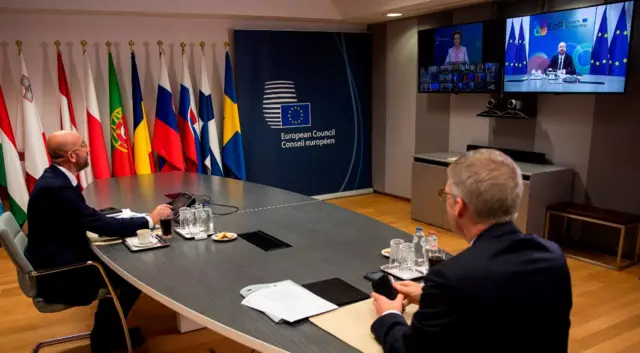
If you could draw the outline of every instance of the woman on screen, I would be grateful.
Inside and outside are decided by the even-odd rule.
[[[461,46],[462,36],[462,32],[457,31],[453,33],[453,42],[454,46],[449,49],[446,59],[444,64],[469,64],[469,61],[466,47]]]

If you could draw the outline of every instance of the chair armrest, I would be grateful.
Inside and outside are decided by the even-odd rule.
[[[37,271],[33,271],[27,274],[30,277],[36,277],[44,275],[62,272],[75,269],[82,268],[88,266],[94,266],[98,267],[101,273],[103,273],[103,269],[99,264],[92,261],[87,261],[89,262],[71,265],[50,269]]]

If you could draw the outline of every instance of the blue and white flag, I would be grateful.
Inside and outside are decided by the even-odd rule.
[[[201,146],[202,150],[201,154],[206,170],[206,174],[210,174],[222,177],[223,173],[221,163],[221,159],[220,148],[216,124],[214,115],[212,98],[209,86],[208,77],[203,53],[201,64],[201,73],[199,85],[199,113],[201,132],[200,131],[201,141]]]

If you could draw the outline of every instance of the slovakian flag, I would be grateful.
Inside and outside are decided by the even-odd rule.
[[[118,79],[110,49],[108,54],[109,76],[109,90],[110,112],[110,123],[111,151],[113,175],[116,177],[129,176],[135,175],[135,169],[132,156],[131,146],[125,113],[120,92]]]
[[[25,223],[27,219],[27,214],[26,214],[29,196],[16,144],[3,93],[0,86],[0,185],[6,189],[8,196],[9,206],[9,210],[15,218],[18,224],[21,225]]]
[[[610,74],[613,76],[626,76],[628,62],[630,37],[629,34],[629,30],[627,26],[626,8],[626,4],[624,2],[614,30],[611,44],[609,48],[611,68]]]
[[[62,130],[65,130],[78,132],[71,96],[61,52],[58,47],[57,54],[57,63],[58,81],[60,100],[60,118]],[[85,188],[88,184],[86,169],[79,173],[76,177],[82,188]]]
[[[595,36],[595,40],[591,54],[590,68],[589,73],[593,75],[609,75],[610,66],[609,63],[609,50],[608,31],[607,8],[608,7],[604,6],[601,21],[598,27],[598,31]]]
[[[182,147],[176,114],[173,103],[173,99],[168,76],[164,60],[164,53],[160,53],[160,71],[157,96],[156,105],[156,112],[152,142],[153,150],[159,155],[158,162],[160,172],[185,171],[185,163],[182,151]]]
[[[109,162],[103,131],[91,68],[88,56],[85,53],[84,57],[85,79],[85,90],[86,110],[84,126],[84,137],[90,149],[90,168],[87,168],[87,180],[89,184],[94,179],[102,179],[111,177]]]
[[[246,180],[246,174],[244,160],[243,145],[239,115],[232,67],[230,55],[227,48],[225,63],[225,78],[223,112],[223,137],[222,160],[226,175],[241,180]]]
[[[26,173],[25,177],[28,190],[31,192],[36,182],[45,170],[50,164],[50,160],[46,150],[46,137],[43,130],[30,79],[22,53],[19,53],[21,61],[21,72],[20,85],[21,93],[20,102],[21,100],[18,127],[20,138],[18,145],[18,151],[24,153],[25,169]]]
[[[178,122],[179,129],[181,137],[186,167],[186,171],[191,172],[203,173],[204,169],[204,164],[201,156],[201,152],[199,130],[199,119],[196,112],[195,101],[193,93],[189,71],[187,65],[187,57],[183,53],[183,60],[182,81],[180,85],[180,92]]]
[[[155,173],[155,168],[151,145],[145,107],[144,106],[138,71],[134,52],[131,53],[132,77],[132,93],[133,111],[134,135],[133,139],[134,159],[136,173],[139,175]]]
[[[199,112],[201,131],[201,145],[202,157],[205,167],[205,173],[223,177],[219,142],[216,124],[214,117],[213,103],[209,86],[209,82],[203,53],[201,64],[201,72],[199,86]]]

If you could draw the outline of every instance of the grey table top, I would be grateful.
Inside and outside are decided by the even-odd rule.
[[[155,206],[169,200],[163,195],[172,193],[189,192],[198,195],[207,195],[216,203],[236,206],[242,211],[254,210],[269,207],[317,201],[313,198],[276,188],[253,183],[192,173],[173,172],[147,175],[96,180],[85,189],[83,193],[88,202],[96,208],[114,207],[119,208],[129,208],[137,212],[151,212]],[[230,209],[219,207],[212,207],[215,213],[225,213]]]
[[[524,75],[511,75],[505,76],[504,89],[505,92],[539,92],[562,93],[602,93],[613,92],[622,93],[624,90],[625,81],[624,77],[596,75],[584,75],[579,79],[584,82],[601,82],[605,84],[578,83],[572,84],[568,83],[564,83],[560,80],[550,80],[546,79],[536,80],[528,80],[521,82],[507,82],[511,80],[520,80],[524,78]]]
[[[413,158],[426,162],[432,161],[449,164],[464,153],[456,152],[434,152],[436,153],[415,154]],[[516,162],[520,169],[523,175],[530,175],[547,172],[570,169],[571,168],[561,166],[551,165],[534,164],[521,162]]]
[[[362,275],[376,270],[387,261],[380,254],[393,238],[411,239],[409,234],[370,218],[328,203],[319,201],[216,217],[215,230],[239,233],[262,230],[291,245],[290,248],[266,252],[242,239],[226,243],[220,243],[209,240],[185,240],[174,234],[170,247],[141,253],[131,253],[122,244],[94,247],[95,251],[110,267],[151,296],[174,310],[207,327],[262,352],[281,351],[310,353],[315,352],[355,352],[356,350],[309,322],[294,325],[276,324],[263,314],[241,304],[240,290],[249,285],[279,281],[289,279],[302,284],[338,277],[368,293],[372,290]],[[254,192],[245,195],[246,204],[259,204],[258,198],[270,195],[271,191]],[[154,193],[150,192],[131,199],[129,206],[149,203],[145,199],[158,199]],[[89,204],[97,204],[90,186],[86,193]],[[131,188],[130,181],[122,181]],[[254,188],[245,186],[245,192]]]

